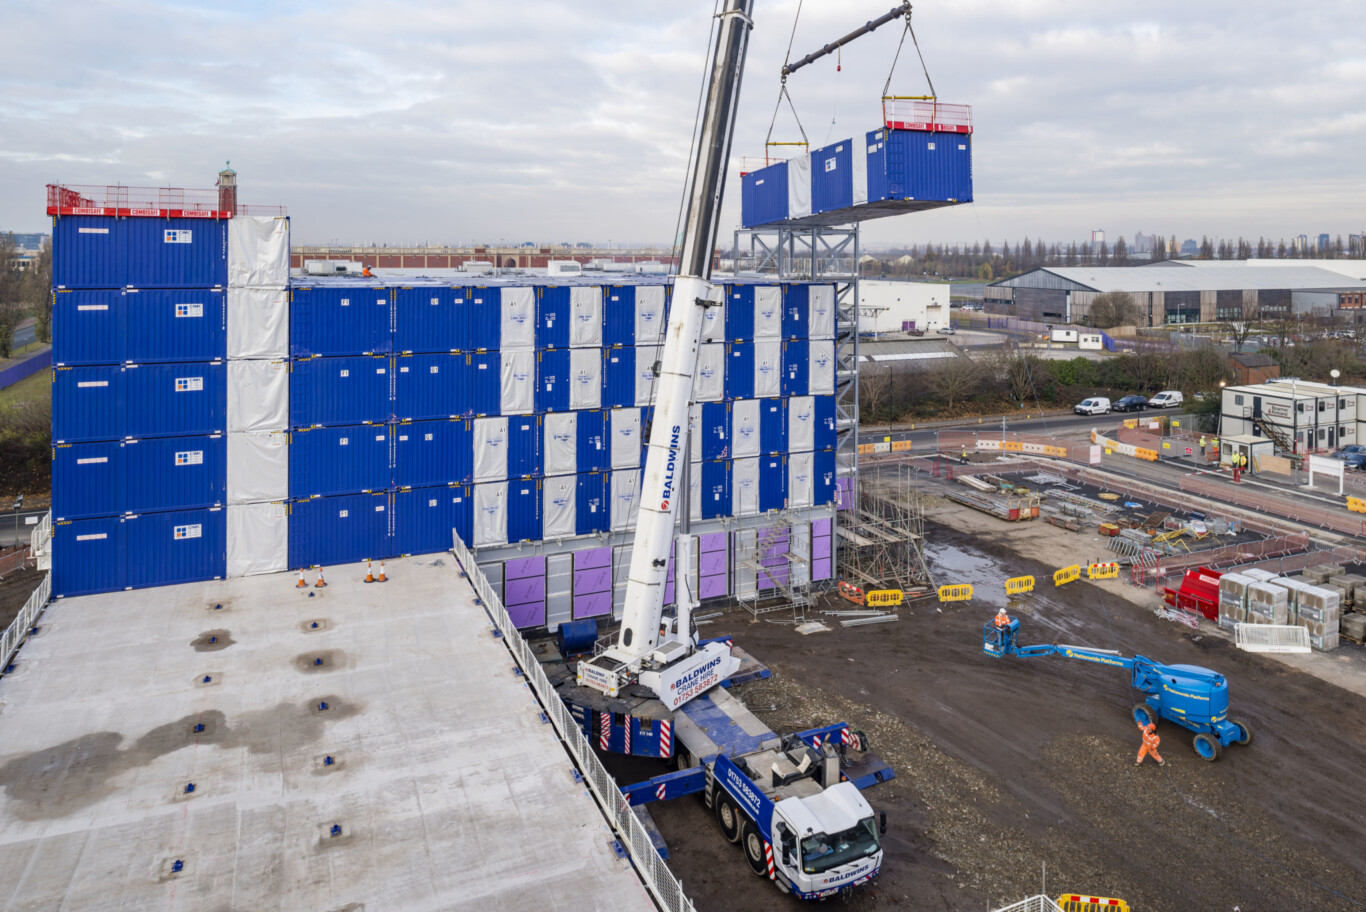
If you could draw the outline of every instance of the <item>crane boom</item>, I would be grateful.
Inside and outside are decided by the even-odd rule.
[[[674,542],[675,508],[680,490],[688,484],[687,445],[689,410],[703,311],[709,303],[712,260],[751,20],[752,0],[725,0],[711,64],[709,87],[690,181],[679,273],[676,278],[656,389],[654,418],[651,427],[618,643],[579,667],[578,682],[613,695],[648,662],[668,670],[639,676],[670,708],[730,675],[740,664],[723,644],[709,644],[696,652],[687,621],[689,594],[680,598],[681,613],[673,638],[662,643],[660,626],[670,553]],[[680,567],[678,578],[681,584],[687,575]]]

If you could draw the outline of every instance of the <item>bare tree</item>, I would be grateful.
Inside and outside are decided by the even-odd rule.
[[[933,389],[946,400],[946,404],[950,410],[955,406],[955,402],[967,397],[976,391],[982,377],[982,371],[979,365],[966,354],[960,352],[954,357],[940,361],[929,379]]]
[[[885,413],[889,404],[891,384],[888,365],[867,364],[859,369],[859,404],[860,420],[891,420]]]
[[[1091,325],[1102,328],[1110,328],[1123,325],[1136,325],[1143,318],[1142,309],[1127,292],[1107,292],[1095,297],[1090,309],[1090,319]]]
[[[1037,386],[1046,375],[1046,369],[1043,360],[1034,354],[1023,351],[1016,347],[1002,349],[995,365],[997,380],[1012,401],[1023,403],[1037,398]]]
[[[1255,294],[1249,295],[1244,294],[1239,319],[1225,322],[1229,329],[1237,351],[1241,351],[1243,345],[1255,330],[1257,321],[1261,311],[1261,305]]]

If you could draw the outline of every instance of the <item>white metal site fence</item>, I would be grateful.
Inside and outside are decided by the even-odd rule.
[[[1040,894],[998,909],[993,912],[1062,912],[1060,906],[1050,897]]]
[[[1309,653],[1311,649],[1308,629],[1299,626],[1238,623],[1235,630],[1237,648],[1250,652]]]
[[[43,578],[15,619],[0,637],[0,671],[8,667],[15,653],[27,637],[47,603],[51,592],[51,579],[49,574]]]
[[[650,894],[665,912],[693,912],[694,906],[684,893],[681,884],[662,859],[649,836],[618,787],[594,753],[593,749],[545,674],[537,658],[515,627],[500,599],[463,541],[453,533],[453,554],[502,635],[503,639],[565,746],[582,772],[591,792],[629,855]]]

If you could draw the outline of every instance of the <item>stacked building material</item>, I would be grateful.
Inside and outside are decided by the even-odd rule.
[[[1270,581],[1254,581],[1247,586],[1247,623],[1259,624],[1285,625],[1288,621],[1288,591]]]
[[[1219,602],[1218,625],[1225,629],[1232,629],[1239,623],[1248,622],[1247,613],[1248,587],[1257,581],[1250,577],[1239,573],[1224,573],[1219,582]]]
[[[1360,644],[1366,641],[1366,614],[1354,612],[1342,616],[1340,620],[1340,636],[1348,638]]]
[[[1356,591],[1359,586],[1366,591],[1366,578],[1357,574],[1341,573],[1329,577],[1328,584],[1339,587],[1342,591],[1342,603],[1344,608],[1352,608],[1359,604],[1356,599]]]
[[[1332,576],[1341,575],[1345,572],[1345,568],[1340,565],[1330,564],[1322,564],[1307,568],[1303,571],[1303,575],[1309,577],[1318,584],[1327,583]]]
[[[1311,647],[1323,651],[1337,649],[1342,615],[1342,608],[1336,592],[1320,587],[1312,587],[1301,592],[1297,623],[1308,631]]]

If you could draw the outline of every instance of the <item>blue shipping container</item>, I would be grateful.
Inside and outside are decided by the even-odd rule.
[[[295,286],[291,289],[290,316],[290,353],[295,357],[320,356],[339,356],[386,353],[392,352],[391,317],[392,303],[389,288],[364,285],[328,285],[324,286]]]
[[[725,289],[726,340],[730,342],[753,342],[755,327],[755,285],[728,285]]]
[[[811,201],[813,214],[846,208],[853,205],[852,140],[844,140],[811,152]],[[866,156],[867,151],[859,150]]]
[[[472,504],[471,489],[464,485],[443,486],[406,489],[395,492],[393,499],[394,550],[402,555],[435,553],[450,550],[452,546],[452,532],[458,533],[463,541],[471,542],[472,522]]]
[[[226,501],[226,435],[154,438],[125,441],[121,453],[124,469],[124,513],[136,513],[205,508],[223,505]],[[59,474],[54,470],[54,483]]]
[[[290,505],[288,536],[289,564],[290,568],[304,568],[395,557],[392,540],[390,518],[393,495],[389,493],[355,494],[296,501]]]
[[[538,286],[536,290],[537,302],[537,319],[535,345],[537,349],[561,349],[569,347],[571,318],[570,301],[570,288],[566,286]]]
[[[813,457],[813,481],[812,504],[816,506],[826,505],[834,502],[836,489],[836,462],[834,450],[817,450]]]
[[[576,534],[581,535],[608,531],[610,523],[610,512],[608,508],[608,474],[604,472],[579,473],[577,477],[576,506]]]
[[[749,399],[754,397],[755,355],[754,342],[737,342],[727,345],[726,388],[726,398],[730,400]]]
[[[51,595],[58,598],[121,590],[127,586],[127,541],[124,533],[125,519],[118,517],[54,522],[52,537]]]
[[[222,362],[206,363],[189,363],[127,365],[122,372],[125,409],[123,437],[176,436],[226,432],[226,365]]]
[[[301,429],[291,432],[289,446],[289,496],[293,499],[349,493],[387,490],[391,485],[391,450],[389,425],[338,426]]]
[[[706,520],[730,516],[732,512],[732,495],[730,485],[730,460],[721,459],[701,462],[699,499],[702,519]]]
[[[507,470],[509,478],[521,478],[539,475],[541,471],[540,465],[542,431],[540,418],[536,416],[511,416],[507,418],[508,426]]]
[[[52,438],[55,443],[116,439],[124,436],[123,404],[125,397],[123,378],[124,368],[115,367],[54,367],[52,397],[53,423]]]
[[[782,288],[783,300],[782,337],[786,340],[800,340],[808,338],[810,329],[809,304],[809,286],[805,284],[784,284]]]
[[[161,219],[134,217],[117,219],[118,231],[125,233],[126,271],[123,285],[138,288],[182,288],[227,286],[227,221],[184,218]]]
[[[700,438],[693,443],[695,456],[704,461],[729,458],[731,442],[729,438],[731,408],[729,402],[708,402],[701,404],[701,420],[698,432]]]
[[[624,346],[634,346],[636,315],[635,286],[607,286],[604,290],[603,312],[604,316],[603,345],[607,347]]]
[[[493,287],[477,287],[463,289],[465,300],[466,323],[463,342],[459,348],[463,351],[493,351],[500,348],[502,318],[501,309],[501,289]]]
[[[577,468],[580,473],[605,471],[610,468],[610,452],[604,410],[588,410],[576,412],[577,448]]]
[[[815,426],[813,436],[813,445],[815,450],[834,450],[837,444],[836,415],[836,404],[834,395],[814,397],[814,410]]]
[[[465,298],[454,289],[446,286],[416,286],[393,289],[393,351],[398,352],[451,352],[459,350],[464,341],[464,325]]]
[[[786,456],[767,456],[760,459],[759,478],[759,511],[763,512],[786,508],[788,476]]]
[[[226,574],[226,515],[223,507],[203,510],[143,513],[128,517],[125,524],[127,567],[126,586],[133,588],[171,585],[223,578]]]
[[[119,220],[109,217],[87,216],[66,216],[55,219],[53,227],[52,280],[57,289],[102,288],[121,288],[127,284],[127,256],[126,235],[119,227]]]
[[[507,485],[507,528],[509,545],[522,541],[532,541],[541,539],[542,518],[540,482],[532,479],[510,480]]]
[[[124,489],[127,473],[122,440],[73,444],[58,444],[53,447],[51,511],[54,521],[114,515],[124,513],[126,500]]]
[[[787,450],[787,418],[788,405],[786,400],[777,398],[761,399],[759,405],[760,420],[759,425],[759,443],[761,455],[778,454],[785,454]]]
[[[810,352],[809,341],[790,341],[783,344],[783,361],[782,392],[784,396],[804,396],[808,394],[809,386]]]
[[[290,420],[293,427],[300,427],[387,422],[392,414],[390,368],[392,359],[386,356],[357,356],[353,357],[310,358],[291,362],[290,387]]]
[[[742,224],[746,227],[784,220],[788,217],[789,205],[788,171],[786,162],[778,162],[763,168],[742,175]]]
[[[469,353],[465,355],[465,367],[457,385],[456,414],[470,417],[497,415],[501,413],[501,357],[498,351]]]
[[[221,289],[127,290],[60,290],[55,296],[53,310],[54,364],[75,365],[222,360],[226,355],[225,292]]]
[[[963,134],[896,130],[877,130],[867,134],[868,145],[875,150],[868,158],[869,201],[891,200],[969,202],[973,199],[971,160],[971,134]]]
[[[635,348],[626,348],[610,349],[604,351],[602,404],[604,408],[630,407],[635,405]]]
[[[394,426],[393,461],[392,483],[397,487],[411,488],[469,482],[472,474],[472,431],[470,418],[438,421],[404,422]]]
[[[420,420],[448,418],[459,414],[460,382],[465,372],[465,358],[462,354],[442,353],[404,354],[394,358],[394,370],[392,415],[399,420]]]
[[[537,381],[535,399],[535,409],[539,412],[559,412],[569,410],[570,377],[570,353],[567,349],[545,350],[536,352],[537,368]]]

